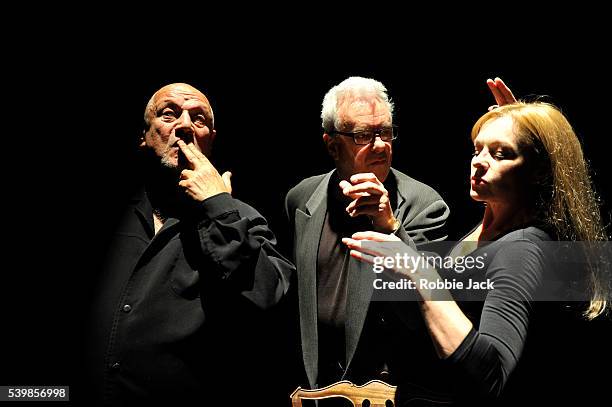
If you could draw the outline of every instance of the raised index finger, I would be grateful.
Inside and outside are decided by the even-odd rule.
[[[210,161],[202,151],[197,148],[195,144],[192,142],[186,145],[188,146],[186,147],[190,148],[196,158],[197,159],[198,159],[200,164],[207,165],[212,165]]]
[[[178,145],[181,150],[185,156],[191,167],[193,169],[200,165],[200,159],[194,154],[193,149],[182,140],[178,140]]]
[[[496,82],[491,79],[487,79],[487,85],[489,88],[494,97],[497,104],[497,105],[501,106],[505,104],[505,99],[504,97],[498,88],[496,84]]]
[[[516,99],[512,92],[509,88],[503,81],[503,80],[497,77],[496,79],[495,77],[495,83],[497,88],[502,96],[504,100],[504,104],[508,104],[515,103]]]

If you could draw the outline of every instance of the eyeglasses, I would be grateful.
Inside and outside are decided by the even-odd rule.
[[[393,126],[371,131],[345,132],[334,130],[330,132],[331,136],[337,134],[343,136],[352,137],[355,144],[360,145],[366,145],[374,142],[375,138],[378,137],[384,142],[392,142],[398,138],[398,126]]]

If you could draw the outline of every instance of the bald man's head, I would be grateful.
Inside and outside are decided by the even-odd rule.
[[[176,92],[190,93],[198,95],[205,101],[208,106],[209,116],[211,123],[211,129],[214,129],[214,114],[210,103],[204,94],[196,88],[186,83],[173,83],[164,86],[154,93],[147,103],[144,114],[144,120],[146,128],[145,131],[150,125],[150,121],[155,111],[156,101],[162,96],[169,93]]]
[[[155,155],[161,159],[162,165],[172,168],[179,168],[179,153],[178,140],[182,139],[187,144],[192,143],[204,154],[210,157],[212,146],[216,133],[214,129],[214,119],[211,106],[205,95],[193,86],[183,83],[175,83],[165,86],[158,90],[150,99],[145,110],[145,129],[141,145],[142,148],[153,151]]]

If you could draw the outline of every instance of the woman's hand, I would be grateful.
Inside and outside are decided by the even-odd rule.
[[[393,242],[401,242],[400,238],[392,234],[387,234],[371,231],[354,233],[350,238],[343,238],[342,241],[350,250],[350,255],[356,259],[370,263],[373,263],[375,257],[380,257],[393,256],[396,251],[397,245],[379,244],[376,243]],[[405,245],[407,249],[412,250],[409,246]]]
[[[387,234],[371,231],[354,233],[350,238],[343,238],[342,241],[350,250],[350,255],[354,258],[363,262],[379,265],[384,264],[386,269],[392,273],[398,274],[405,278],[407,276],[413,279],[416,268],[413,266],[420,256],[413,248],[406,244],[398,237],[392,234]],[[396,260],[391,262],[387,260],[381,263],[381,259],[388,259],[390,258]],[[390,262],[393,266],[389,267]],[[397,260],[399,257],[402,261]],[[378,262],[374,261],[378,258]]]
[[[496,77],[494,80],[490,79],[487,79],[487,84],[490,90],[494,97],[497,104],[489,107],[488,110],[490,111],[498,107],[514,103],[517,101],[512,92],[504,82],[500,78]]]

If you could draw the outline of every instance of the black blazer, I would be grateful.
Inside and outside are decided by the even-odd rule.
[[[260,311],[276,304],[287,291],[289,278],[295,267],[276,251],[276,240],[266,221],[255,209],[225,193],[213,196],[194,206],[193,212],[181,219],[169,218],[158,233],[154,232],[152,206],[143,190],[132,202],[114,236],[104,269],[96,288],[98,294],[92,305],[91,329],[88,344],[88,365],[92,383],[91,396],[110,404],[149,405],[151,401],[185,402],[207,400],[225,394],[221,386],[246,385],[245,370],[257,368],[247,358],[266,354],[265,338],[243,338],[259,329]],[[255,348],[254,344],[262,345],[265,349]]]
[[[293,254],[297,271],[297,282],[302,352],[304,366],[309,383],[312,388],[317,387],[318,362],[316,264],[319,242],[327,209],[327,194],[329,182],[335,170],[328,173],[308,178],[304,180],[288,192],[285,203],[285,207],[293,237]],[[400,239],[411,245],[432,241],[445,240],[444,227],[450,211],[448,207],[437,192],[432,188],[392,168],[389,175],[397,184],[397,207],[393,209],[395,217],[401,221],[402,225],[396,233]],[[359,271],[360,263],[351,258],[349,262],[349,281],[346,312],[347,318],[345,326],[346,340],[346,367],[343,378],[351,367],[370,304],[373,274]]]

